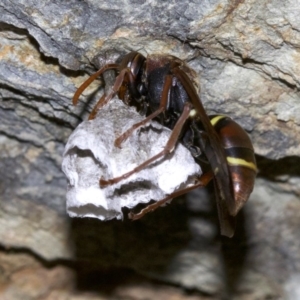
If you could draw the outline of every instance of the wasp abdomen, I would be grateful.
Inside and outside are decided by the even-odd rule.
[[[233,190],[236,207],[235,215],[248,199],[253,189],[255,179],[257,171],[256,162],[253,147],[249,137],[242,127],[230,118],[226,116],[210,116],[211,122],[217,133],[225,150],[227,162],[233,186]]]

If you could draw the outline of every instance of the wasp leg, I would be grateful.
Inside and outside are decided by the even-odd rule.
[[[118,183],[118,182],[131,176],[131,175],[140,171],[158,159],[170,153],[174,150],[182,129],[186,121],[189,117],[190,112],[192,108],[192,107],[191,103],[187,102],[186,102],[182,113],[174,127],[170,137],[164,149],[160,152],[135,168],[132,170],[118,177],[113,178],[108,180],[100,179],[99,183],[101,187]]]
[[[187,193],[191,191],[200,187],[205,187],[213,178],[213,173],[210,171],[195,179],[199,182],[197,182],[193,185],[183,189],[177,191],[169,195],[163,199],[149,205],[140,211],[139,213],[135,214],[131,212],[129,213],[128,217],[133,220],[136,220],[141,218],[146,214],[155,210],[170,200],[177,197]]]
[[[106,95],[104,93],[102,96],[94,107],[88,118],[88,120],[90,120],[94,119],[97,113],[101,107],[103,107],[104,104],[103,103],[105,100]]]
[[[169,92],[171,87],[172,81],[172,77],[171,75],[167,75],[165,79],[165,81],[164,85],[160,102],[160,105],[158,109],[143,120],[142,121],[135,124],[127,130],[124,132],[115,140],[114,145],[119,148],[124,141],[138,128],[148,123],[148,122],[156,117],[166,109],[168,103],[169,97]]]
[[[124,81],[124,79],[126,75],[129,77],[129,81],[132,82],[134,81],[134,77],[129,68],[125,68],[127,69],[123,69],[120,73],[116,78],[114,85],[111,92],[106,96],[105,94],[102,96],[94,107],[89,117],[89,120],[94,119],[98,111],[114,97],[118,92]]]
[[[86,81],[81,84],[81,85],[74,94],[72,102],[73,102],[73,105],[77,105],[78,101],[79,98],[83,91],[99,76],[104,72],[110,69],[118,69],[120,65],[116,64],[107,64],[100,69],[89,77]]]

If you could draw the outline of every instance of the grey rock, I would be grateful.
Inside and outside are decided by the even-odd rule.
[[[300,293],[296,283],[299,279],[299,224],[300,126],[299,113],[300,109],[299,92],[300,83],[299,56],[300,35],[299,4],[297,0],[281,1],[153,1],[11,1],[5,0],[0,3],[0,237],[3,252],[9,255],[8,248],[39,258],[46,267],[49,262],[58,265],[62,261],[86,263],[89,271],[104,268],[128,268],[143,274],[210,294],[220,299],[293,299]],[[219,237],[216,212],[213,194],[203,190],[188,195],[185,203],[180,198],[137,223],[112,221],[102,223],[96,220],[70,220],[65,214],[65,197],[67,181],[60,168],[65,144],[70,134],[81,121],[86,119],[104,83],[100,80],[95,82],[86,91],[77,107],[73,107],[71,99],[76,89],[95,68],[133,49],[146,55],[156,52],[175,55],[186,61],[199,74],[200,96],[208,113],[228,114],[242,125],[250,134],[258,157],[259,175],[255,189],[248,203],[239,216],[236,236],[230,240]],[[0,257],[0,265],[11,266]],[[0,282],[2,288],[6,283],[6,279]],[[7,267],[7,274],[14,269]]]

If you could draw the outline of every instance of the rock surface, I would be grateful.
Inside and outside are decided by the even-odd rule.
[[[0,290],[4,299],[22,299],[26,289],[26,299],[104,299],[96,283],[105,279],[113,281],[104,270],[124,270],[114,274],[132,272],[197,291],[213,299],[289,299],[299,299],[300,249],[300,157],[300,51],[300,33],[299,4],[298,0],[278,1],[255,0],[243,1],[210,0],[206,1],[155,1],[151,0],[109,1],[27,1],[3,0],[0,4],[0,218],[1,267]],[[97,81],[85,92],[79,105],[73,108],[71,99],[76,89],[95,68],[131,50],[137,50],[146,55],[155,52],[173,54],[185,60],[198,73],[201,87],[200,96],[208,113],[226,113],[240,123],[250,134],[258,157],[259,174],[255,189],[248,203],[239,216],[237,235],[231,240],[219,236],[213,195],[207,190],[200,190],[187,196],[186,201],[178,200],[137,222],[112,221],[104,223],[97,220],[67,218],[65,211],[66,180],[60,168],[64,146],[70,134],[79,123],[87,118],[102,83]],[[124,292],[130,285],[119,285],[115,282],[112,289],[122,286],[123,298],[141,299],[136,294],[148,293],[146,289],[129,295]],[[97,290],[92,296],[76,294],[74,274],[78,277],[77,284],[85,287],[87,293]]]

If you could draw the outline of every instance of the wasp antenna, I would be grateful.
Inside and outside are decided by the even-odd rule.
[[[78,101],[79,98],[83,91],[99,76],[104,72],[107,70],[112,69],[117,69],[119,68],[119,64],[107,64],[89,77],[77,90],[74,95],[73,98],[72,103],[73,101],[73,105],[77,105]]]

